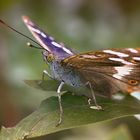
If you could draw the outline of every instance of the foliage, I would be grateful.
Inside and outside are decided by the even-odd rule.
[[[57,97],[50,97],[43,101],[38,109],[34,112],[19,122],[15,127],[11,128],[6,128],[2,127],[1,131],[0,136],[2,140],[8,139],[13,140],[23,140],[29,138],[36,137],[44,135],[53,133],[59,131],[71,128],[74,128],[83,125],[91,124],[95,123],[114,119],[118,118],[132,115],[136,114],[140,114],[140,102],[133,98],[129,96],[122,100],[114,100],[102,98],[97,98],[98,102],[104,109],[103,111],[94,110],[89,108],[89,106],[87,102],[87,98],[83,96],[77,96],[71,95],[71,92],[65,92],[62,96],[62,103],[64,111],[63,121],[61,125],[57,127],[56,126],[57,122],[59,118],[59,110],[58,101]],[[47,91],[47,87],[45,86],[48,86],[48,90],[52,90],[51,89],[52,84],[54,89],[56,85],[57,86],[56,82],[49,83],[49,81],[45,81],[45,82],[41,84],[37,84],[40,82],[36,80],[37,81],[27,81],[25,82],[30,84],[30,86],[31,86],[42,89]],[[44,84],[47,83],[49,84]]]

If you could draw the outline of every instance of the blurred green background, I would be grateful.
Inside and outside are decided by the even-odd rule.
[[[106,1],[98,0],[39,0],[41,1],[33,0],[0,0],[0,17],[10,25],[28,36],[32,37],[30,33],[22,22],[21,17],[23,15],[27,15],[43,29],[60,41],[65,43],[68,46],[80,52],[109,48],[140,47],[140,0],[104,0]],[[24,80],[31,79],[41,79],[42,71],[47,67],[42,58],[40,51],[31,48],[27,48],[26,44],[29,40],[5,28],[4,26],[0,25],[0,124],[9,127],[13,126],[19,122],[23,118],[35,110],[43,99],[47,98],[47,94],[43,91],[39,91],[28,86],[24,82]],[[102,140],[113,140],[110,136],[116,134],[116,140],[120,140],[123,138],[123,134],[127,134],[126,138],[131,140],[133,139],[140,140],[140,122],[133,117],[128,117],[108,122],[102,124],[90,125],[89,126],[61,132],[40,138],[32,139],[33,140],[55,140],[53,139],[62,140]]]

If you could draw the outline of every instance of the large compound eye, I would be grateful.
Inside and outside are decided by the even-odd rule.
[[[54,55],[52,54],[48,54],[47,59],[48,62],[52,62],[54,59]]]

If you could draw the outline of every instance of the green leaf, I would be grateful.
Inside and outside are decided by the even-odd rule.
[[[26,117],[26,118],[22,120],[14,127],[9,129],[3,128],[1,129],[0,138],[0,139],[5,140],[23,140],[29,138],[36,137],[53,133],[59,131],[71,128],[74,128],[83,125],[91,124],[95,123],[114,119],[118,118],[132,115],[136,114],[140,114],[140,102],[132,97],[128,96],[124,99],[119,101],[109,99],[101,98],[97,98],[98,104],[102,106],[104,110],[105,111],[101,111],[90,109],[88,104],[87,102],[87,98],[83,96],[75,96],[70,94],[72,93],[68,92],[62,95],[62,105],[64,110],[63,121],[61,125],[57,127],[56,126],[57,123],[59,118],[59,110],[58,101],[57,97],[51,97],[43,101],[38,109],[30,115]],[[35,85],[37,81],[33,82],[35,87],[39,84]]]
[[[58,86],[60,82],[59,82],[55,80],[44,80],[46,81],[38,80],[25,80],[24,82],[28,85],[35,88],[47,91],[56,91]]]
[[[120,125],[120,126],[113,130],[109,136],[107,136],[109,137],[104,139],[106,140],[133,140],[133,139],[130,132],[127,127],[126,125]]]

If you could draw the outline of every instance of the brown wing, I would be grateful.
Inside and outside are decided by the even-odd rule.
[[[89,81],[92,85],[95,91],[96,91],[106,96],[110,96],[111,94],[115,93],[120,90],[125,92],[129,92],[129,93],[133,91],[140,90],[140,49],[136,49],[129,48],[125,49],[119,49],[105,50],[101,51],[84,53],[76,55],[70,57],[65,59],[61,62],[63,66],[70,67],[81,74],[81,76],[85,81]]]
[[[85,66],[115,66],[132,65],[136,65],[140,64],[140,49],[136,49],[129,48],[125,49],[119,49],[105,50],[101,51],[93,52],[82,53],[77,55],[74,55],[63,60],[62,63],[65,65],[73,66],[79,68]]]

